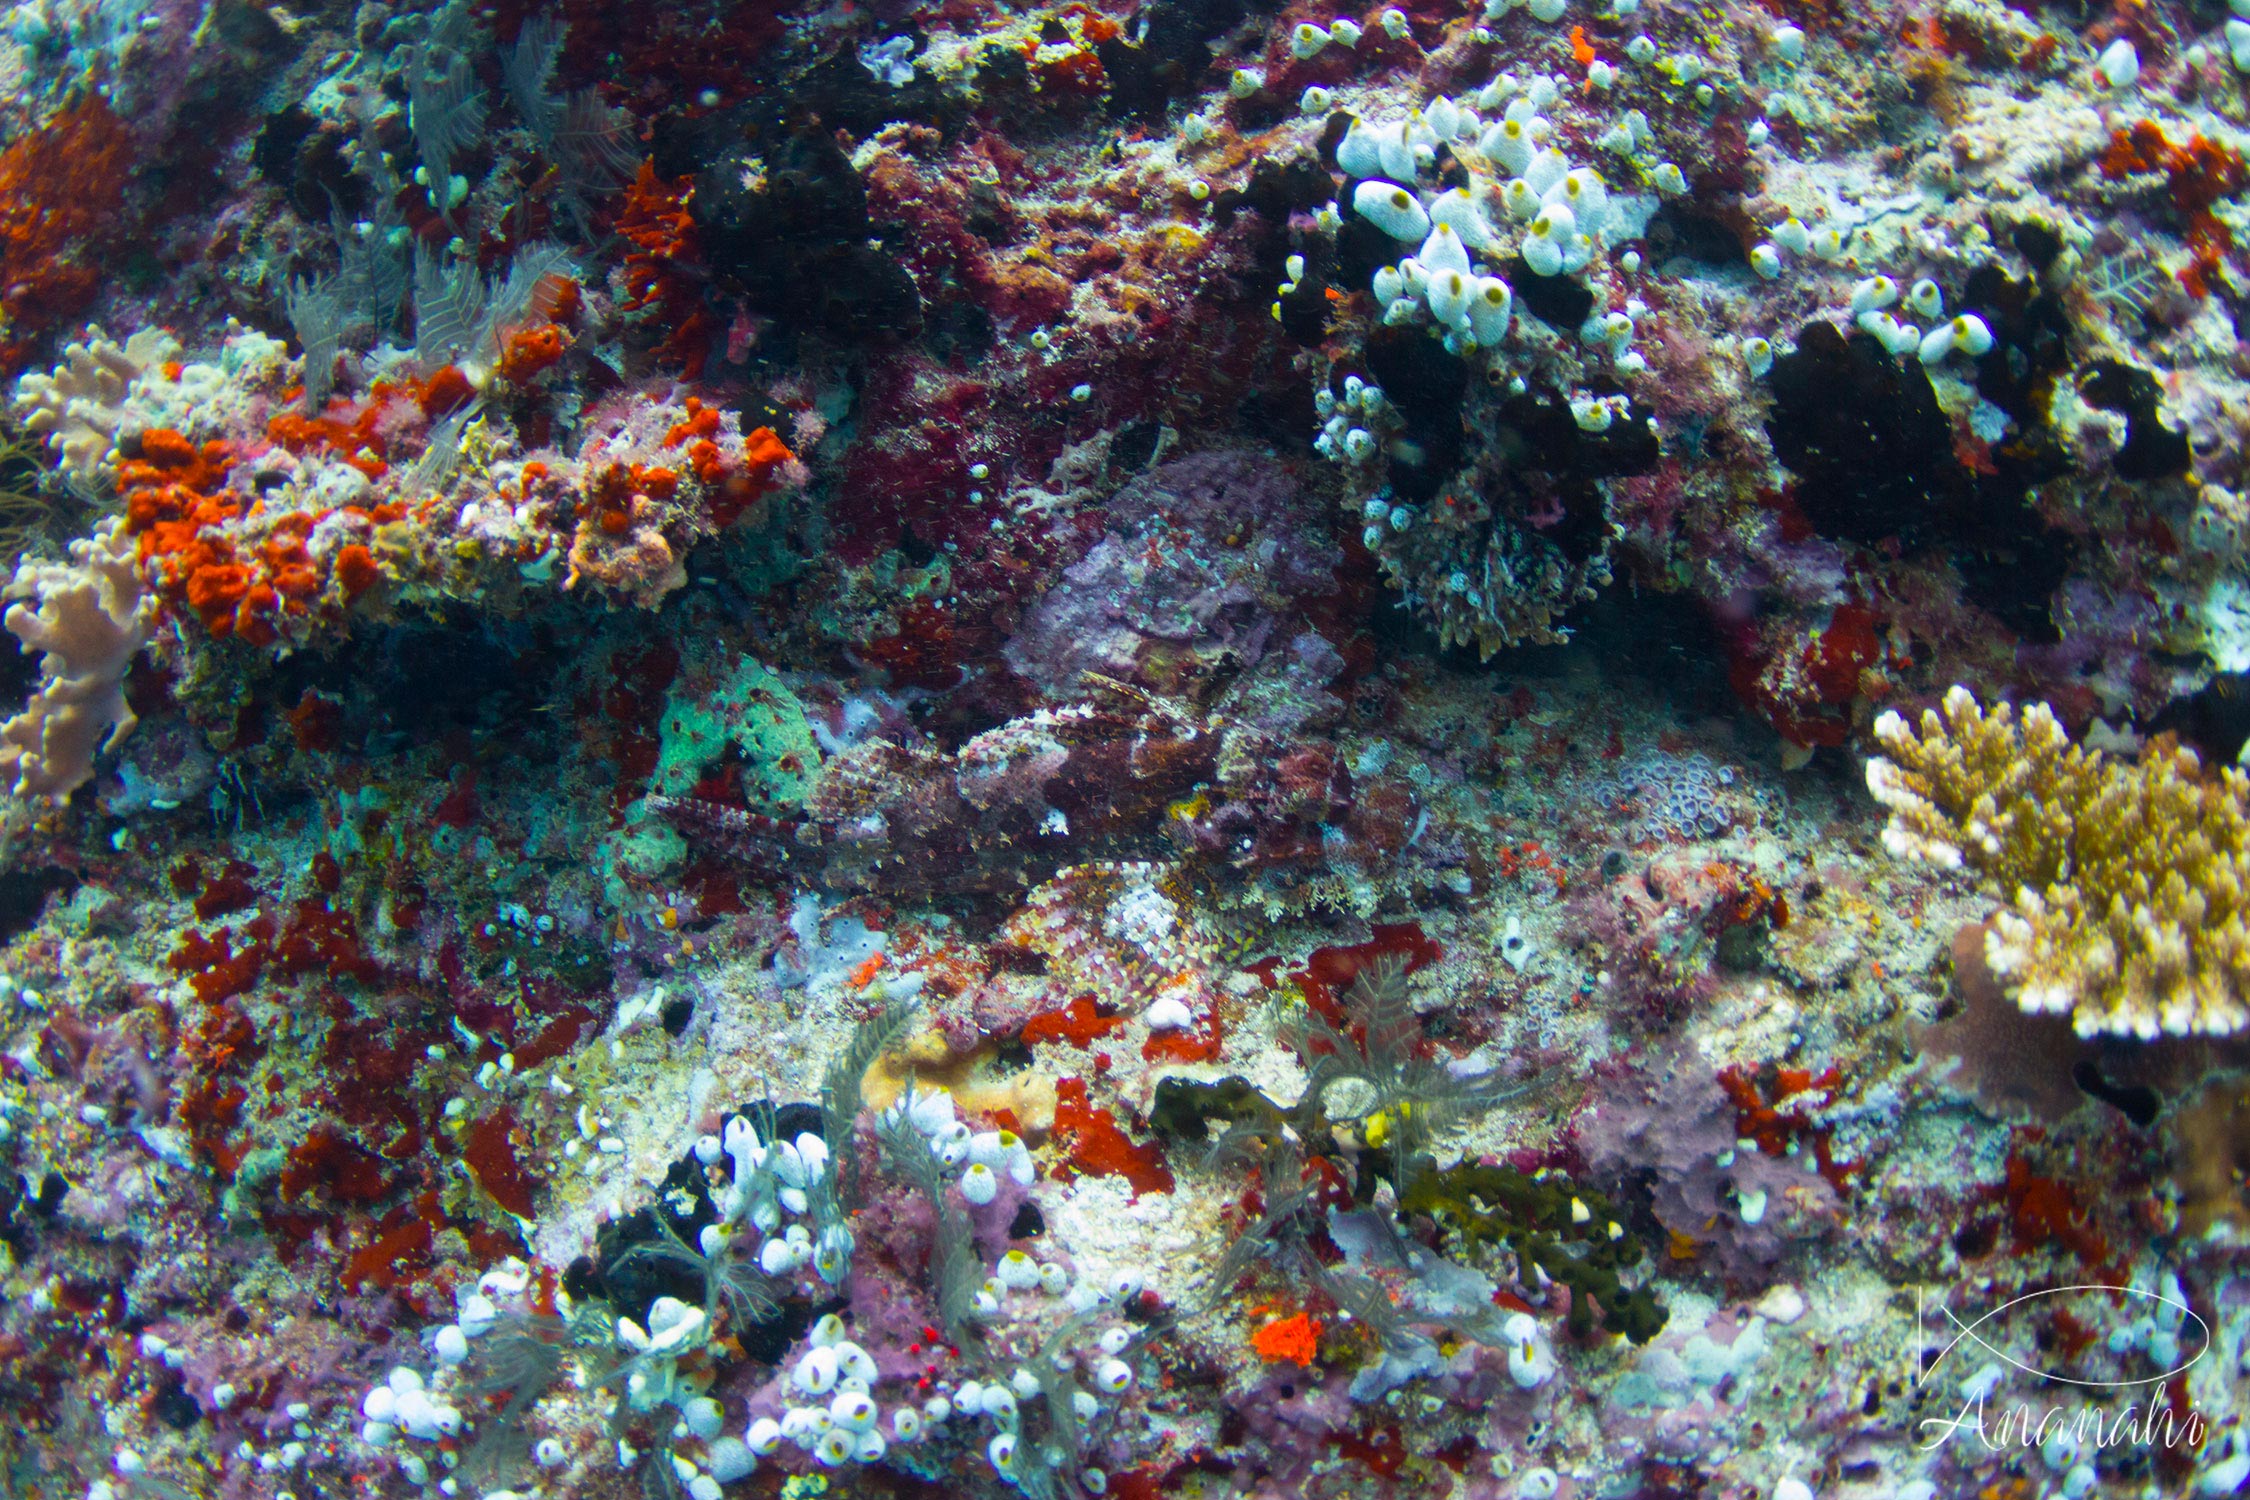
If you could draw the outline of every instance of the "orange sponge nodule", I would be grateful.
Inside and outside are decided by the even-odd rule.
[[[1301,1313],[1266,1324],[1252,1335],[1252,1346],[1263,1359],[1272,1362],[1288,1361],[1305,1367],[1315,1360],[1322,1325],[1307,1314]]]

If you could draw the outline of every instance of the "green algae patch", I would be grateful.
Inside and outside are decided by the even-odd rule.
[[[805,804],[821,766],[821,752],[802,702],[781,678],[754,658],[744,657],[720,673],[716,689],[708,672],[683,673],[668,693],[658,724],[658,758],[646,787],[647,794],[678,799],[692,798],[699,783],[731,758],[740,767],[741,790],[753,810],[782,816]],[[620,827],[602,838],[595,853],[607,895],[614,904],[625,903],[632,881],[659,881],[686,864],[687,842],[650,810],[646,795],[632,802]]]
[[[650,777],[649,792],[672,797],[689,797],[695,786],[732,748],[743,765],[743,791],[766,811],[785,810],[803,805],[820,764],[820,750],[801,702],[781,679],[757,660],[744,657],[716,692],[700,693],[680,684],[670,691],[659,725],[660,747],[657,767]]]
[[[1413,1174],[1397,1195],[1401,1214],[1428,1214],[1446,1233],[1471,1243],[1507,1247],[1522,1261],[1572,1289],[1569,1330],[1581,1338],[1592,1330],[1597,1303],[1603,1329],[1644,1345],[1662,1331],[1669,1314],[1647,1287],[1626,1290],[1618,1274],[1637,1265],[1645,1255],[1642,1245],[1618,1223],[1617,1211],[1604,1195],[1559,1176],[1533,1177],[1506,1166],[1465,1163],[1443,1170],[1427,1170]]]

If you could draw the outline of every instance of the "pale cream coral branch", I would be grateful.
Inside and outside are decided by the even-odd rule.
[[[19,379],[13,401],[27,430],[42,435],[57,455],[63,468],[84,482],[98,478],[128,420],[124,409],[135,380],[148,368],[180,357],[181,347],[168,333],[151,328],[135,333],[121,347],[96,326],[89,329],[85,340],[66,345],[63,361],[49,374],[29,373]]]
[[[2024,1010],[2069,1014],[2081,1035],[2229,1034],[2250,1027],[2250,779],[2230,766],[2208,777],[2192,750],[2156,747],[2130,768],[2074,744],[2046,706],[1984,709],[1958,685],[1915,728],[1894,711],[1881,716],[1872,730],[1885,754],[1868,762],[1869,791],[1891,814],[1883,843],[1895,856],[1976,871],[1988,891],[2011,904],[1989,925],[1986,960]]]
[[[4,625],[31,650],[43,653],[41,684],[22,712],[0,724],[0,785],[20,798],[43,797],[59,803],[91,776],[95,753],[129,733],[137,721],[124,696],[122,681],[133,657],[148,640],[156,605],[144,588],[133,544],[120,521],[113,521],[93,536],[73,544],[71,563],[23,560],[0,596],[20,600],[7,609]]]

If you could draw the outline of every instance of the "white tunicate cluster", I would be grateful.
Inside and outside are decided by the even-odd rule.
[[[771,1454],[786,1440],[827,1468],[881,1461],[893,1442],[912,1442],[923,1433],[922,1414],[901,1406],[890,1412],[891,1438],[884,1435],[885,1414],[872,1392],[882,1376],[874,1358],[861,1346],[845,1337],[843,1321],[833,1313],[823,1316],[809,1332],[807,1349],[792,1367],[783,1388],[790,1403],[778,1420],[763,1416],[750,1422],[739,1445],[750,1458]]]
[[[999,1429],[986,1445],[987,1456],[995,1470],[1005,1477],[1013,1477],[1015,1457],[1020,1441],[1021,1402],[1011,1381],[996,1380],[986,1384],[969,1379],[956,1387],[952,1397],[953,1409],[964,1417],[974,1418],[981,1415]],[[1018,1371],[1035,1395],[1040,1387],[1027,1371]]]
[[[634,1355],[623,1374],[626,1404],[635,1411],[652,1412],[668,1405],[680,1412],[676,1434],[700,1438],[707,1444],[706,1461],[715,1468],[739,1469],[745,1475],[755,1463],[742,1445],[720,1446],[724,1409],[679,1374],[678,1361],[706,1344],[710,1330],[704,1309],[665,1295],[651,1303],[645,1328],[631,1318],[619,1316],[613,1326],[615,1342]],[[691,1500],[719,1500],[721,1480],[676,1453],[668,1458]],[[619,1460],[621,1468],[633,1461],[629,1449],[620,1442]]]
[[[882,1375],[872,1356],[846,1337],[842,1319],[831,1313],[812,1326],[804,1353],[790,1367],[781,1388],[785,1404],[780,1415],[753,1419],[739,1441],[727,1437],[712,1444],[713,1473],[721,1473],[720,1448],[730,1461],[738,1449],[746,1465],[790,1442],[825,1468],[876,1462],[895,1444],[912,1443],[957,1421],[983,1420],[992,1429],[983,1446],[988,1460],[1001,1477],[1014,1480],[1025,1413],[1050,1410],[1048,1388],[1031,1368],[1019,1365],[994,1371],[988,1379],[967,1378],[950,1388],[886,1407],[876,1394]],[[1109,1328],[1091,1348],[1055,1357],[1058,1375],[1083,1365],[1085,1382],[1107,1394],[1123,1393],[1136,1383],[1135,1372],[1123,1357],[1133,1344],[1130,1331],[1121,1326]],[[1011,1251],[1002,1259],[985,1291],[1075,1293],[1070,1274],[1058,1265],[1041,1265],[1022,1251]],[[1082,1423],[1099,1416],[1101,1400],[1087,1390],[1072,1391],[1068,1409]],[[1122,1276],[1112,1287],[1119,1300],[1138,1291],[1138,1276]],[[1082,1315],[1113,1300],[1093,1293],[1082,1308],[1074,1294],[1071,1308]],[[1061,1451],[1050,1444],[1036,1449],[1048,1461],[1060,1461]],[[1082,1475],[1098,1493],[1100,1475]]]
[[[1352,118],[1336,148],[1336,162],[1351,181],[1350,210],[1401,247],[1402,254],[1375,270],[1371,287],[1383,325],[1424,327],[1454,355],[1500,351],[1513,328],[1515,290],[1495,269],[1515,256],[1536,277],[1582,274],[1614,236],[1637,235],[1650,200],[1622,201],[1592,164],[1572,160],[1544,111],[1560,97],[1561,87],[1553,77],[1503,74],[1469,100],[1441,96],[1395,120]],[[1374,388],[1348,381],[1344,393],[1320,392],[1322,430],[1314,446],[1336,463],[1365,464],[1384,454],[1391,427]],[[1653,136],[1644,114],[1630,110],[1599,138],[1599,144],[1647,177],[1660,193],[1686,190],[1677,166],[1647,159]],[[1587,340],[1624,373],[1648,367],[1630,347],[1634,320],[1628,314]],[[1441,190],[1423,185],[1443,152],[1468,172],[1468,182]],[[1617,408],[1604,404],[1581,415],[1590,424],[1614,419]],[[1371,534],[1387,518],[1368,518]]]
[[[1855,318],[1871,311],[1885,309],[1898,303],[1900,293],[1896,283],[1889,276],[1877,275],[1854,282],[1850,306]]]
[[[1618,395],[1597,398],[1583,393],[1571,396],[1568,405],[1575,424],[1583,431],[1593,434],[1607,432],[1629,408],[1629,399]]]
[[[459,1395],[465,1362],[476,1343],[506,1323],[533,1315],[531,1270],[518,1259],[508,1259],[457,1292],[457,1316],[424,1336],[437,1359],[431,1375],[400,1364],[360,1399],[360,1441],[372,1448],[391,1448],[400,1477],[415,1485],[432,1481],[432,1460],[402,1441],[441,1445],[440,1462],[452,1467],[452,1441],[476,1425],[462,1410],[478,1410]],[[720,1485],[748,1474],[754,1464],[744,1445],[720,1434],[725,1410],[677,1375],[677,1360],[700,1349],[710,1335],[705,1310],[676,1298],[656,1298],[645,1322],[619,1317],[612,1327],[617,1350],[631,1356],[619,1380],[627,1408],[651,1413],[665,1405],[678,1409],[677,1436],[705,1439],[708,1472],[677,1454],[668,1459],[691,1500],[718,1500]],[[569,1451],[551,1436],[531,1445],[531,1459],[542,1469],[556,1469],[569,1460]],[[618,1444],[620,1466],[640,1460],[625,1444]],[[568,1296],[556,1290],[556,1311],[569,1312]],[[274,1462],[289,1460],[286,1445]]]
[[[2137,1302],[2141,1315],[2113,1329],[2106,1342],[2111,1352],[2121,1357],[2139,1352],[2160,1371],[2175,1368],[2182,1358],[2182,1333],[2188,1313],[2185,1295],[2176,1277],[2168,1273],[2152,1293],[2143,1283],[2134,1289],[2142,1294]]]
[[[457,1406],[432,1396],[419,1372],[402,1365],[389,1371],[385,1382],[370,1389],[362,1399],[362,1440],[374,1447],[386,1446],[401,1434],[425,1442],[436,1442],[460,1433],[464,1417]]]
[[[1035,1259],[1020,1249],[1011,1249],[1002,1256],[996,1266],[993,1279],[1002,1289],[1010,1291],[1027,1291],[1039,1288],[1041,1284],[1041,1268]]]
[[[1769,228],[1767,239],[1759,245],[1771,257],[1767,266],[1759,266],[1760,273],[1770,279],[1778,274],[1786,257],[1797,257],[1833,265],[1845,261],[1849,253],[1849,237],[1842,228],[1831,225],[1814,229],[1792,212]]]
[[[959,1172],[958,1184],[965,1199],[980,1207],[997,1198],[1002,1177],[1026,1187],[1036,1179],[1036,1167],[1027,1144],[1011,1130],[974,1131],[955,1117],[953,1096],[944,1089],[925,1090],[910,1086],[881,1116],[886,1123],[903,1120],[925,1139],[933,1156],[947,1173]]]
[[[2250,1452],[2233,1447],[2240,1441],[2239,1437],[2230,1437],[2226,1446],[2205,1455],[2206,1465],[2197,1478],[2195,1493],[2200,1497],[2225,1497],[2237,1493],[2250,1478]]]
[[[835,1212],[828,1147],[819,1135],[805,1131],[792,1140],[764,1141],[749,1118],[729,1117],[714,1153],[709,1136],[695,1144],[698,1158],[714,1164],[720,1152],[732,1159],[731,1182],[719,1198],[717,1220],[702,1231],[698,1248],[708,1257],[723,1254],[750,1229],[763,1238],[755,1256],[745,1256],[771,1277],[789,1276],[809,1265],[830,1285],[842,1280],[853,1248],[851,1233]],[[785,1216],[811,1217],[812,1224],[784,1224]]]
[[[1325,28],[1309,22],[1298,24],[1291,33],[1290,52],[1297,60],[1307,60],[1317,55],[1332,44],[1348,49],[1355,48],[1364,33],[1359,25],[1348,18],[1338,18]]]
[[[1015,1131],[975,1131],[954,1117],[954,1096],[943,1088],[923,1088],[911,1083],[881,1115],[887,1125],[902,1119],[929,1143],[929,1152],[947,1172],[961,1172],[961,1190],[972,1203],[990,1203],[992,1196],[980,1196],[971,1188],[972,1178],[989,1181],[995,1195],[1002,1175],[1023,1188],[1037,1179],[1037,1169],[1030,1158],[1030,1148]]]
[[[1377,432],[1386,432],[1397,425],[1397,416],[1388,405],[1381,388],[1354,375],[1346,377],[1341,397],[1325,388],[1315,395],[1316,412],[1325,423],[1313,446],[1323,455],[1337,461],[1366,462],[1382,450]],[[1381,289],[1383,272],[1377,272],[1377,286]]]
[[[1992,349],[1994,338],[1988,326],[1972,313],[1944,320],[1945,296],[1935,280],[1924,275],[1903,290],[1893,277],[1878,273],[1853,281],[1846,310],[1854,326],[1877,341],[1894,358],[1916,357],[1926,365],[1938,365],[1956,352],[1978,357]],[[1789,213],[1748,253],[1752,270],[1764,280],[1777,280],[1791,256],[1831,266],[1853,265],[1850,236],[1834,225],[1812,230],[1794,213]],[[1761,352],[1745,351],[1746,362],[1761,376],[1771,367],[1770,347],[1760,340]],[[1940,320],[1928,333],[1915,323],[1900,321],[1894,310],[1910,311],[1919,317]]]
[[[1337,149],[1338,165],[1358,182],[1352,199],[1355,212],[1396,241],[1417,245],[1416,251],[1380,271],[1374,288],[1387,325],[1426,324],[1455,351],[1497,347],[1507,336],[1512,314],[1513,290],[1489,268],[1513,249],[1538,275],[1569,274],[1583,269],[1591,260],[1610,213],[1607,187],[1591,168],[1577,167],[1547,143],[1553,131],[1537,110],[1552,94],[1552,80],[1541,79],[1518,98],[1512,78],[1479,98],[1506,111],[1488,126],[1477,109],[1443,97],[1399,120],[1377,125],[1354,118]],[[1471,185],[1426,195],[1418,184],[1442,145],[1471,169]]]
[[[1975,1402],[1988,1400],[2005,1379],[2006,1371],[1998,1361],[1988,1361],[1958,1383],[1955,1388],[1964,1400]]]
[[[614,1330],[618,1342],[634,1352],[658,1355],[676,1355],[700,1343],[706,1333],[706,1315],[703,1310],[676,1298],[665,1296],[654,1299],[649,1312],[646,1329],[630,1317],[618,1316]]]
[[[456,1318],[424,1335],[435,1356],[435,1369],[427,1377],[410,1366],[398,1366],[362,1397],[360,1438],[372,1448],[392,1448],[398,1473],[414,1486],[432,1482],[432,1460],[400,1440],[443,1445],[438,1457],[448,1469],[455,1459],[450,1442],[476,1426],[464,1412],[480,1409],[460,1392],[478,1390],[463,1369],[475,1344],[506,1325],[551,1312],[570,1313],[568,1294],[553,1290],[553,1306],[534,1306],[532,1272],[522,1261],[510,1258],[456,1293]],[[689,1500],[720,1500],[723,1485],[752,1473],[756,1463],[748,1443],[723,1434],[724,1407],[678,1370],[681,1361],[701,1351],[710,1336],[706,1309],[667,1295],[652,1301],[644,1319],[618,1315],[611,1324],[613,1351],[629,1357],[612,1378],[629,1410],[652,1413],[667,1406],[677,1409],[674,1437],[700,1439],[705,1449],[702,1466],[677,1453],[665,1455]],[[551,1435],[532,1443],[529,1456],[541,1469],[558,1469],[570,1459],[569,1449]],[[637,1463],[642,1456],[620,1441],[617,1455],[620,1468]],[[697,1154],[708,1166],[719,1154],[698,1141]],[[286,1444],[274,1462],[288,1461]]]
[[[1994,338],[1987,325],[1974,314],[1963,314],[1933,329],[1921,339],[1918,348],[1918,356],[1925,365],[1939,364],[1956,352],[1979,358],[1992,349]]]
[[[461,1407],[446,1394],[458,1366],[467,1358],[472,1342],[488,1334],[506,1313],[520,1315],[525,1312],[524,1299],[532,1280],[528,1266],[512,1258],[491,1269],[472,1284],[465,1284],[456,1294],[456,1319],[429,1332],[427,1338],[436,1362],[436,1374],[429,1380],[411,1366],[398,1366],[363,1396],[361,1438],[372,1447],[386,1447],[402,1436],[422,1442],[437,1442],[457,1435],[466,1424]]]

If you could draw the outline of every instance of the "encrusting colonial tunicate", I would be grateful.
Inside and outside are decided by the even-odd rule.
[[[963,1196],[972,1204],[983,1205],[991,1202],[998,1196],[999,1178],[989,1167],[981,1163],[971,1163],[962,1174],[959,1186]]]
[[[1551,211],[1543,211],[1531,224],[1519,250],[1525,262],[1536,275],[1549,276],[1560,274],[1564,270],[1565,250],[1570,230],[1566,221]]]
[[[1497,277],[1485,276],[1476,279],[1468,307],[1469,331],[1481,346],[1496,346],[1505,338],[1511,322],[1512,294],[1510,287]]]
[[[1456,329],[1468,328],[1470,307],[1475,294],[1474,281],[1462,271],[1448,268],[1433,275],[1428,283],[1427,298],[1431,314],[1440,323]]]
[[[838,1373],[838,1360],[832,1348],[816,1347],[807,1351],[797,1363],[792,1372],[792,1382],[799,1390],[812,1395],[826,1394],[835,1386]]]
[[[1979,358],[1992,349],[1994,340],[1989,328],[1981,319],[1972,314],[1963,314],[1933,329],[1920,340],[1919,357],[1923,364],[1938,364],[1956,351]]]
[[[1395,240],[1418,243],[1430,232],[1430,219],[1413,192],[1387,181],[1372,180],[1360,183],[1354,192],[1353,210]]]

